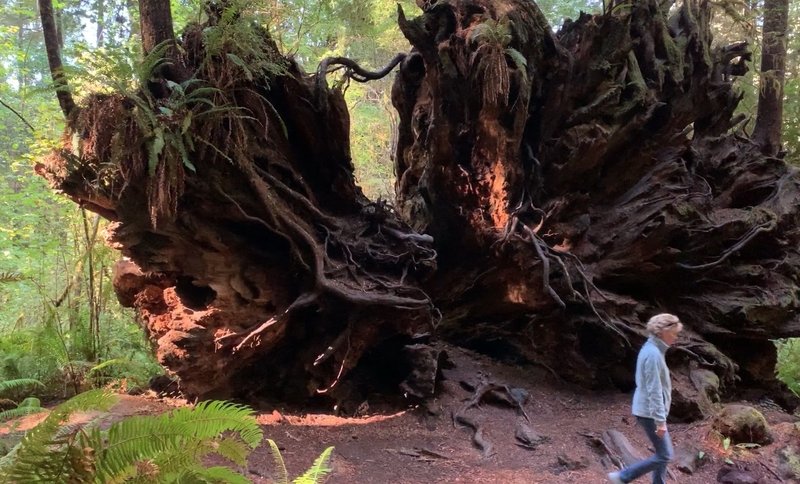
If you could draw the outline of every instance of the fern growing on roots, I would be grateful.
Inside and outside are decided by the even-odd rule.
[[[475,26],[470,34],[470,42],[478,44],[469,61],[474,73],[473,79],[482,81],[482,95],[485,102],[496,105],[507,105],[512,72],[509,63],[519,74],[523,85],[527,83],[527,62],[524,56],[517,50],[508,46],[512,43],[513,37],[512,31],[513,23],[506,18],[500,20],[489,19]]]

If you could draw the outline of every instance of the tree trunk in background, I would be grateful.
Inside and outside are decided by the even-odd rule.
[[[72,138],[37,170],[76,201],[112,220],[109,241],[127,257],[117,267],[115,285],[121,303],[138,309],[161,363],[180,378],[183,390],[192,395],[245,395],[255,393],[297,398],[342,398],[353,391],[349,382],[366,381],[369,391],[388,381],[393,389],[417,364],[436,365],[438,355],[419,346],[437,335],[497,356],[547,365],[565,377],[589,385],[631,387],[631,368],[649,316],[662,310],[677,313],[688,328],[672,355],[685,367],[716,371],[730,391],[738,374],[746,384],[781,389],[764,363],[774,357],[773,338],[799,336],[800,196],[798,174],[739,134],[729,134],[738,98],[731,77],[743,74],[749,54],[743,44],[711,48],[708,12],[689,1],[670,12],[670,4],[641,0],[605,15],[583,15],[554,34],[535,4],[526,0],[441,0],[411,21],[401,11],[399,25],[414,47],[402,64],[391,95],[400,117],[396,160],[398,209],[366,200],[355,183],[349,149],[349,118],[341,90],[328,88],[323,76],[309,77],[280,53],[266,32],[243,21],[247,46],[214,45],[213,38],[244,12],[210,11],[208,24],[191,27],[181,38],[185,65],[195,82],[179,87],[163,83],[164,97],[144,91],[135,98],[99,94],[87,100],[74,129],[81,133],[78,163]]]
[[[143,50],[145,54],[150,52],[163,42],[175,39],[171,13],[170,0],[139,0],[140,26],[141,35]]]
[[[46,49],[49,66],[54,85],[56,89],[56,94],[62,111],[65,117],[69,117],[75,106],[68,85],[67,80],[64,74],[60,54],[60,43],[59,34],[56,23],[52,0],[37,0],[41,18]]]
[[[781,150],[781,133],[783,117],[783,105],[787,42],[788,16],[789,0],[765,0],[764,7],[764,18],[762,40],[762,52],[761,71],[758,107],[756,122],[753,134],[754,141],[760,145],[764,154],[775,155]]]
[[[102,47],[104,39],[105,27],[105,5],[104,0],[96,0],[95,8],[96,22],[96,44],[98,47]]]

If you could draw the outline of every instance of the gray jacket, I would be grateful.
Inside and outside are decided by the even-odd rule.
[[[656,336],[651,336],[642,347],[638,355],[635,375],[636,389],[633,396],[632,413],[636,416],[654,419],[657,424],[662,424],[666,422],[671,403],[671,387],[670,373],[665,360],[665,353],[668,347],[666,343]]]

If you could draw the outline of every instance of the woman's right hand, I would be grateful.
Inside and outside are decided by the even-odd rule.
[[[662,423],[664,424],[658,424],[656,430],[656,434],[657,434],[659,438],[663,438],[667,431],[667,427],[666,423]]]

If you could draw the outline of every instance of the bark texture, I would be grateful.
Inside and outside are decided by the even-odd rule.
[[[171,8],[169,0],[139,0],[140,24],[143,51],[146,53],[152,52],[160,43],[174,40],[174,33],[171,12]]]
[[[768,338],[795,336],[800,330],[798,315],[798,175],[780,159],[760,155],[759,147],[738,133],[733,112],[740,98],[732,80],[746,71],[747,45],[713,46],[708,24],[710,15],[705,5],[687,1],[678,6],[647,0],[613,8],[611,15],[582,15],[553,35],[534,3],[515,1],[440,1],[412,21],[400,13],[400,27],[415,48],[402,65],[392,96],[401,118],[397,159],[398,210],[418,231],[434,234],[439,255],[437,276],[424,285],[444,314],[439,333],[459,342],[491,352],[542,362],[574,380],[592,384],[630,385],[630,361],[645,333],[643,325],[653,313],[667,311],[677,313],[689,328],[677,347],[679,356],[716,371],[729,388],[738,372],[745,380],[780,387],[757,360],[772,359],[775,351]]]
[[[60,53],[61,47],[63,43],[57,27],[55,11],[53,5],[52,0],[38,0],[38,5],[42,26],[48,62],[51,75],[61,109],[65,117],[69,117],[75,106],[63,69]]]
[[[630,386],[630,368],[649,316],[663,309],[678,314],[688,327],[675,355],[679,361],[716,372],[729,391],[737,375],[754,383],[779,388],[751,348],[773,355],[770,338],[800,335],[798,308],[800,193],[797,173],[735,131],[733,76],[745,72],[746,45],[712,47],[706,9],[689,1],[676,8],[650,0],[621,5],[604,15],[583,15],[554,34],[535,4],[525,0],[441,0],[411,20],[400,10],[398,24],[414,48],[402,61],[392,99],[401,116],[397,154],[397,209],[367,200],[355,184],[349,150],[349,118],[340,89],[328,86],[324,74],[332,63],[344,65],[355,80],[372,77],[342,59],[325,62],[316,76],[308,76],[279,54],[266,32],[211,11],[209,24],[190,26],[181,38],[184,64],[198,81],[159,84],[168,91],[131,97],[93,96],[81,110],[63,149],[37,169],[74,200],[114,221],[109,239],[126,257],[117,268],[115,283],[121,302],[137,308],[163,365],[179,377],[184,391],[194,395],[242,395],[259,393],[300,399],[349,391],[345,380],[377,375],[396,384],[411,374],[435,375],[441,355],[420,345],[433,334],[503,357],[536,362],[582,384]],[[424,389],[404,387],[408,394],[427,394],[434,386],[426,376]]]
[[[764,0],[764,19],[762,33],[763,44],[762,48],[761,71],[758,108],[756,122],[753,133],[753,139],[762,146],[763,153],[770,155],[776,155],[781,150],[781,136],[783,116],[783,102],[787,51],[788,13],[789,4],[788,0]]]

